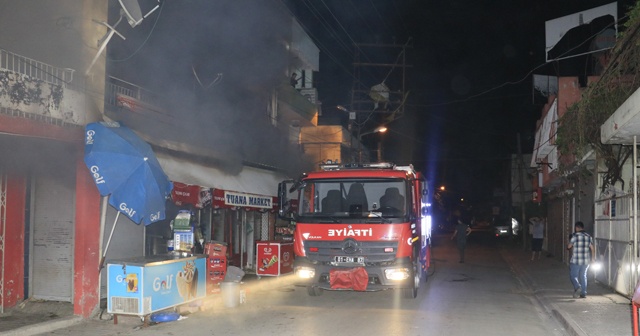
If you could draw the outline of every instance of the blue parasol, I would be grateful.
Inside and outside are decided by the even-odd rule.
[[[84,161],[93,177],[100,194],[109,197],[109,204],[115,208],[118,212],[101,261],[101,268],[120,213],[124,214],[137,224],[143,223],[147,225],[165,218],[165,203],[172,189],[172,184],[162,169],[149,144],[136,135],[132,130],[115,122],[98,122],[86,124],[85,152]]]

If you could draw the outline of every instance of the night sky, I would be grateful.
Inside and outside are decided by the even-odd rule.
[[[414,66],[408,73],[409,98],[405,116],[389,125],[391,131],[383,136],[385,159],[401,164],[412,163],[437,185],[444,185],[469,200],[481,202],[492,198],[494,188],[505,187],[510,156],[518,152],[517,143],[520,136],[522,153],[531,153],[534,145],[536,121],[539,117],[545,101],[536,96],[532,86],[532,74],[561,75],[558,64],[545,64],[545,21],[610,3],[613,1],[523,1],[499,0],[459,1],[327,0],[295,0],[298,16],[321,48],[321,71],[318,85],[325,115],[340,114],[332,106],[349,103],[352,81],[353,43],[404,43],[411,37],[412,47],[408,53],[408,63]],[[619,2],[619,17],[625,14],[624,6],[634,2]],[[371,85],[381,78],[372,74]],[[564,71],[568,75],[578,76],[577,72]],[[583,66],[582,60],[577,60],[578,67]]]
[[[271,10],[273,4],[286,5],[286,15],[294,14],[320,50],[320,71],[314,78],[322,106],[322,123],[347,123],[347,114],[337,109],[337,104],[349,107],[354,79],[354,44],[373,43],[407,45],[406,89],[408,93],[403,116],[387,124],[389,131],[383,135],[376,134],[363,137],[363,141],[371,146],[382,140],[384,160],[403,165],[412,164],[436,185],[442,185],[471,201],[485,201],[492,198],[494,188],[504,187],[509,174],[508,165],[511,154],[516,154],[519,136],[523,153],[532,153],[535,127],[545,100],[537,99],[532,84],[532,74],[575,75],[566,64],[545,64],[545,21],[607,4],[613,1],[550,1],[478,0],[472,1],[376,0],[185,0],[162,2],[162,10],[151,15],[139,27],[131,28],[123,23],[118,30],[128,37],[126,41],[115,39],[109,44],[108,65],[114,75],[151,88],[170,92],[178,98],[168,102],[170,108],[183,114],[180,119],[195,130],[206,116],[216,121],[212,133],[188,132],[184,136],[205,138],[209,142],[222,143],[230,137],[223,132],[241,124],[248,129],[259,129],[248,116],[206,114],[245,104],[244,94],[259,94],[260,88],[275,84],[282,75],[269,69],[280,69],[281,54],[260,52],[279,42],[271,37],[287,29],[281,15]],[[359,80],[369,87],[387,79],[391,90],[397,89],[398,69],[368,68],[360,74]],[[361,61],[393,63],[399,57],[398,50],[361,49]],[[198,110],[199,96],[192,91],[199,86],[203,94],[214,92],[218,99],[212,108]],[[257,152],[267,157],[274,157],[264,148],[252,148],[238,137],[238,144],[228,148],[229,152]],[[364,131],[375,128],[384,116],[375,114],[361,126]],[[619,16],[623,16],[630,1],[619,1]],[[139,0],[143,9],[158,2],[154,0]],[[202,84],[194,81],[194,70],[199,74]],[[117,1],[110,1],[111,8],[117,10]],[[215,81],[219,72],[224,76],[219,82]],[[577,69],[584,65],[577,60]]]

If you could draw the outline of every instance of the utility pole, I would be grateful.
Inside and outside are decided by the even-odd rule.
[[[406,90],[406,69],[413,66],[407,64],[406,55],[407,49],[411,47],[411,38],[404,44],[356,43],[354,53],[354,78],[352,89],[350,111],[358,113],[374,113],[391,114],[395,112],[398,118],[404,114],[404,101],[408,92]],[[393,61],[383,62],[373,62],[368,59],[374,56],[379,60],[382,53],[389,53],[389,49],[396,52],[389,54],[388,58],[394,58]],[[366,69],[370,77],[365,79],[363,73]],[[384,72],[373,73],[373,71],[383,68]],[[370,79],[376,75],[380,78]],[[371,51],[368,55],[365,51]],[[366,56],[366,60],[361,59]]]
[[[350,111],[355,113],[355,119],[350,121],[353,126],[358,127],[352,133],[357,132],[358,136],[363,133],[363,128],[367,122],[375,122],[379,124],[386,124],[404,116],[406,99],[408,95],[406,84],[406,70],[412,66],[407,64],[406,50],[412,47],[412,41],[410,37],[405,44],[361,43],[354,43],[354,77],[351,94]]]

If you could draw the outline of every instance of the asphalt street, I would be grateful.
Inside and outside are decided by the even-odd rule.
[[[567,266],[552,258],[545,257],[534,262],[529,261],[530,252],[524,251],[516,241],[496,241],[490,238],[472,234],[465,263],[458,263],[456,247],[446,234],[434,238],[431,274],[427,282],[422,285],[417,300],[407,300],[397,291],[375,292],[326,292],[320,297],[308,297],[305,288],[297,286],[292,276],[255,278],[247,276],[241,285],[246,295],[246,302],[234,308],[227,308],[219,297],[202,302],[199,306],[187,307],[192,313],[185,313],[180,320],[143,326],[141,318],[121,316],[116,325],[106,313],[99,319],[82,320],[76,317],[65,317],[1,332],[0,335],[178,335],[182,336],[197,335],[361,335],[374,334],[409,335],[631,335],[631,308],[629,300],[596,283],[590,285],[590,295],[585,299],[573,299]]]

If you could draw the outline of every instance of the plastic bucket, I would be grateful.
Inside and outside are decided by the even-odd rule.
[[[240,302],[240,282],[221,282],[220,284],[222,297],[224,306],[228,308],[233,308],[238,306]]]

